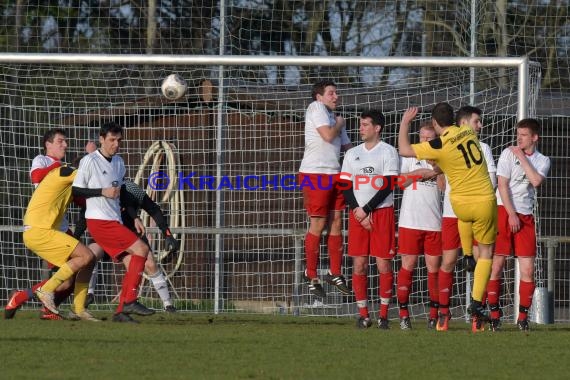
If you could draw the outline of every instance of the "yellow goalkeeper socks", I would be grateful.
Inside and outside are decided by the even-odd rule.
[[[56,288],[62,283],[73,276],[75,274],[70,267],[66,263],[61,266],[57,272],[53,274],[51,278],[41,287],[41,290],[45,292],[51,293],[55,292]]]
[[[486,288],[487,284],[490,277],[492,266],[492,259],[487,259],[479,258],[476,265],[474,273],[474,280],[473,285],[472,296],[473,300],[481,302]]]
[[[76,314],[80,313],[85,310],[85,303],[87,296],[89,283],[81,283],[76,281],[74,288],[74,302],[73,300],[74,307],[74,311]]]

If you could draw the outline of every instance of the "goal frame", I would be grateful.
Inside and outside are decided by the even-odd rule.
[[[425,67],[504,68],[517,68],[518,79],[517,88],[517,121],[528,117],[529,104],[530,75],[529,70],[532,63],[527,57],[375,57],[313,56],[269,56],[189,55],[128,55],[110,54],[104,55],[70,54],[0,53],[0,63],[11,64],[41,64],[64,65],[68,64],[91,65],[108,65],[112,64],[135,65],[155,65],[174,66],[178,65],[201,66],[219,66],[218,79],[220,84],[224,82],[224,66],[313,66],[410,67]],[[236,229],[224,227],[221,222],[221,192],[216,192],[216,205],[215,228],[190,228],[193,233],[215,233],[214,313],[219,314],[221,301],[220,295],[221,289],[222,248],[221,237],[226,234],[248,234],[252,231],[247,228]],[[299,236],[295,241],[295,293],[301,283],[301,265],[303,257],[302,242],[303,232],[290,229],[267,229],[266,233],[278,233]],[[217,120],[218,136],[222,136],[224,93],[224,86],[219,86]],[[219,138],[216,144],[217,160],[217,176],[222,177],[221,155],[223,147]],[[172,228],[174,233],[188,232],[189,228]],[[255,233],[266,234],[258,228]],[[298,298],[299,294],[293,294],[293,299]],[[518,270],[514,271],[518,277]],[[515,304],[518,304],[518,296]]]

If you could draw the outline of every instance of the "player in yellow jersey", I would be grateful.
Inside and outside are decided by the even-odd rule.
[[[451,187],[450,201],[457,217],[462,247],[466,249],[471,246],[473,237],[479,242],[480,257],[475,269],[471,304],[468,309],[472,317],[472,332],[484,331],[484,322],[487,318],[481,302],[491,271],[493,248],[497,232],[497,213],[496,198],[489,176],[485,160],[476,135],[470,127],[466,126],[457,127],[454,123],[454,110],[448,103],[437,103],[432,112],[432,123],[439,137],[431,141],[411,145],[409,138],[409,125],[418,113],[417,107],[411,107],[405,112],[400,126],[398,142],[400,156],[415,157],[419,160],[426,159],[434,160],[447,177]]]
[[[54,301],[54,292],[59,285],[77,273],[74,290],[74,312],[82,319],[94,321],[95,320],[84,308],[90,274],[95,262],[93,253],[90,249],[71,236],[59,230],[60,225],[68,206],[72,199],[72,184],[77,171],[70,167],[64,166],[53,169],[42,181],[34,192],[28,205],[24,218],[24,229],[23,238],[25,246],[45,260],[59,267],[59,268],[44,285],[35,292],[36,296],[48,310],[55,314],[59,315],[59,311]]]

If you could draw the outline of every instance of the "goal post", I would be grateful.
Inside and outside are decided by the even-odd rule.
[[[386,114],[388,123],[382,137],[394,145],[401,113],[410,105],[422,106],[422,119],[428,118],[426,111],[438,101],[448,101],[456,108],[473,100],[484,112],[483,141],[488,140],[496,159],[504,147],[513,143],[514,121],[534,115],[540,80],[540,67],[524,58],[397,57],[361,57],[233,56],[33,54],[1,53],[0,58],[0,87],[4,89],[0,146],[7,176],[0,182],[0,242],[1,299],[5,301],[11,289],[29,287],[41,277],[41,261],[25,249],[21,240],[21,220],[32,190],[27,175],[32,158],[41,151],[41,136],[48,128],[63,127],[69,130],[68,162],[81,153],[85,142],[96,137],[98,122],[113,119],[126,126],[123,154],[128,172],[167,212],[172,229],[183,242],[183,252],[170,261],[162,260],[162,238],[146,215],[152,248],[168,276],[179,310],[226,312],[237,311],[346,316],[354,314],[354,301],[327,288],[329,295],[323,302],[313,299],[302,282],[303,242],[307,222],[300,193],[292,186],[303,152],[303,116],[310,99],[310,84],[318,78],[332,78],[338,83],[341,102],[339,112],[346,117],[352,142],[358,142],[357,117],[365,108],[379,108]],[[122,268],[107,261],[101,264],[96,306],[109,308],[117,292]],[[185,98],[172,102],[159,95],[160,80],[174,71],[189,81],[189,91]],[[411,303],[413,316],[424,316],[427,297],[425,268],[416,270]],[[461,270],[456,271],[453,305],[464,311],[467,280]],[[140,295],[155,307],[161,306],[151,285],[145,282]],[[167,173],[170,181],[166,189],[151,181],[154,173]],[[377,300],[377,276],[372,273],[370,299]],[[513,292],[507,291],[502,302],[513,305]],[[350,277],[351,263],[344,257],[345,276]],[[320,267],[325,268],[327,257],[323,246]],[[383,67],[393,67],[389,77],[382,72]],[[396,194],[397,205],[401,194]]]

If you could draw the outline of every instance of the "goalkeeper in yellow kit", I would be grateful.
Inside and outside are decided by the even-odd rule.
[[[91,250],[73,237],[59,230],[61,222],[72,199],[72,184],[77,172],[76,169],[66,166],[61,166],[54,169],[47,174],[33,193],[24,216],[24,225],[23,240],[26,247],[48,262],[54,264],[59,268],[46,283],[36,290],[35,295],[49,311],[56,315],[60,314],[54,299],[54,293],[60,284],[73,277],[79,272],[75,280],[74,295],[74,313],[82,320],[99,321],[84,309],[84,305],[87,294],[87,289],[91,271],[95,262],[95,258]]]
[[[410,144],[409,135],[409,125],[418,113],[417,107],[411,107],[405,112],[400,126],[398,142],[399,154],[404,157],[415,157],[419,160],[433,160],[448,178],[451,188],[450,200],[454,211],[458,218],[458,224],[463,250],[471,245],[473,236],[479,244],[480,256],[475,269],[471,304],[468,309],[472,317],[472,332],[484,331],[484,322],[487,318],[481,303],[491,272],[493,249],[497,232],[497,212],[496,197],[488,173],[486,163],[477,138],[472,129],[466,126],[457,127],[454,123],[454,110],[448,103],[437,103],[432,112],[432,123],[439,137],[433,140],[416,144]]]

